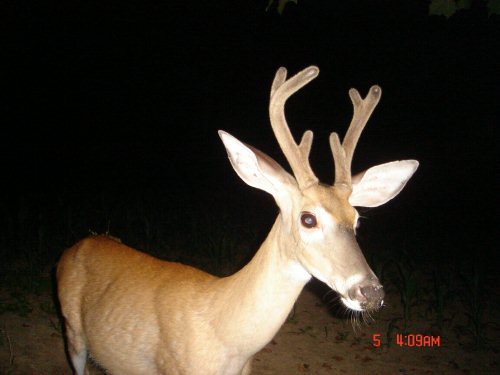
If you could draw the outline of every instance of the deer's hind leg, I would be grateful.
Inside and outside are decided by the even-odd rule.
[[[87,362],[88,354],[87,347],[85,342],[85,338],[81,329],[81,325],[77,324],[76,323],[76,327],[72,321],[66,320],[66,330],[67,348],[70,359],[75,372],[78,375],[84,375],[89,372],[85,372]]]

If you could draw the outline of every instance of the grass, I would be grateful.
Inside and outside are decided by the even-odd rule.
[[[456,307],[456,301],[461,289],[456,286],[457,271],[452,266],[447,265],[438,270],[436,269],[432,271],[432,288],[431,292],[432,297],[430,301],[428,310],[431,314],[431,318],[436,328],[440,331],[446,326],[444,325],[451,323],[453,316],[451,313]]]
[[[400,333],[404,335],[411,333],[418,333],[426,335],[439,335],[445,332],[455,331],[458,339],[464,348],[470,351],[481,350],[494,350],[499,340],[492,337],[492,332],[500,327],[496,322],[486,320],[486,316],[492,311],[487,299],[489,289],[483,272],[477,263],[468,264],[461,269],[451,263],[445,264],[436,263],[425,268],[425,272],[417,268],[418,266],[406,253],[398,258],[388,260],[383,268],[387,283],[398,291],[401,303],[393,315],[388,321],[387,330],[387,344],[390,348],[394,343],[395,334]],[[422,321],[429,323],[422,328]],[[415,326],[415,322],[419,322],[419,326]]]
[[[7,370],[7,374],[11,373],[10,367],[11,369],[14,365],[15,357],[12,346],[12,341],[10,337],[9,333],[6,327],[4,327],[0,329],[0,346],[2,347],[6,347],[9,353],[9,360],[8,364],[9,370]]]
[[[406,252],[402,252],[399,256],[389,259],[379,271],[384,278],[391,286],[395,286],[399,293],[402,311],[401,315],[393,316],[388,323],[387,332],[388,345],[391,346],[396,333],[406,334],[410,332],[413,313],[418,304],[421,284],[420,272],[417,268],[412,258]]]
[[[456,330],[462,335],[466,335],[472,338],[471,342],[468,344],[468,348],[474,350],[484,350],[493,349],[494,345],[493,341],[487,337],[487,334],[492,327],[498,329],[498,324],[485,320],[486,314],[488,307],[487,291],[484,287],[484,282],[483,273],[478,265],[474,265],[474,267],[463,272],[459,275],[462,285],[462,292],[459,296],[462,305],[466,316],[466,323],[462,325],[457,325]]]

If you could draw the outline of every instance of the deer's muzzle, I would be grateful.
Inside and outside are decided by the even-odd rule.
[[[354,285],[349,289],[348,294],[350,299],[357,302],[362,310],[374,310],[378,309],[383,306],[384,292],[383,287],[375,276],[369,278],[358,284]]]

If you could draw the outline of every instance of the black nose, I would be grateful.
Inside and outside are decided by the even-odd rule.
[[[365,301],[360,301],[362,307],[367,310],[376,309],[382,307],[385,294],[384,293],[383,286],[379,284],[374,285],[368,285],[360,287],[360,293],[365,297]]]
[[[349,292],[349,297],[354,300],[358,301],[363,309],[364,310],[374,310],[380,308],[383,304],[383,300],[385,295],[383,290],[383,286],[379,283],[377,279],[371,278],[357,285],[352,286]]]

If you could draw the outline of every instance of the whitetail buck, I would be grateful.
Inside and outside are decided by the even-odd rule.
[[[280,212],[268,236],[254,257],[243,269],[229,277],[219,278],[185,265],[159,260],[103,236],[95,236],[84,239],[65,252],[57,268],[58,293],[65,322],[68,350],[74,369],[78,375],[85,373],[88,356],[112,374],[147,375],[159,374],[178,375],[246,375],[250,373],[252,356],[265,346],[281,327],[304,286],[313,275],[337,292],[346,306],[357,311],[377,310],[383,303],[384,294],[382,286],[368,265],[355,239],[355,229],[358,216],[354,206],[377,207],[396,196],[416,170],[419,162],[412,160],[391,162],[370,168],[359,176],[351,178],[351,162],[357,141],[368,119],[381,97],[381,88],[373,86],[364,100],[354,88],[349,92],[354,108],[353,118],[342,145],[336,132],[331,134],[330,143],[335,165],[335,181],[333,186],[320,184],[311,169],[308,159],[312,141],[312,131],[305,132],[300,144],[296,144],[285,121],[284,106],[288,98],[318,75],[318,67],[311,66],[287,80],[285,68],[278,69],[272,86],[269,110],[272,129],[293,171],[294,177],[267,155],[241,142],[224,131],[219,131],[234,170],[247,184],[270,193],[279,207]]]

